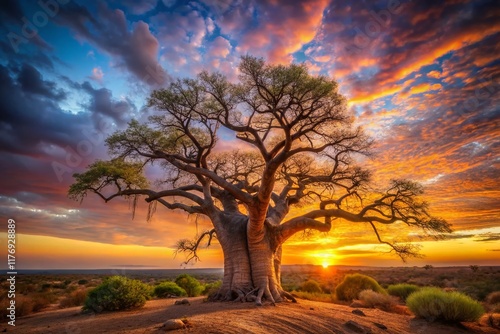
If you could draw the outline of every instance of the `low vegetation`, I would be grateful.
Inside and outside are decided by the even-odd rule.
[[[377,308],[386,311],[391,311],[396,307],[397,303],[395,297],[385,294],[373,291],[374,290],[364,290],[359,293],[359,300],[363,301],[364,305],[371,308]]]
[[[129,309],[142,307],[151,296],[152,290],[150,286],[145,284],[138,280],[131,279],[121,276],[112,276],[104,281],[104,282],[89,292],[84,304],[83,311],[92,311],[98,313],[104,311],[111,311]]]
[[[350,301],[358,298],[360,292],[364,290],[372,290],[381,294],[386,294],[385,290],[379,285],[377,281],[370,277],[365,275],[359,274],[354,274],[350,275],[346,275],[341,283],[336,287],[335,292],[338,299],[342,301]]]
[[[202,295],[206,295],[209,299],[210,298],[216,294],[219,290],[222,284],[222,282],[221,280],[217,280],[217,281],[210,283],[204,285],[204,288],[202,292]]]
[[[489,312],[496,313],[500,313],[500,291],[496,291],[491,293],[486,297],[486,306]]]
[[[301,291],[309,293],[321,293],[323,292],[319,283],[314,280],[308,280],[302,284],[300,288],[300,292]]]
[[[70,307],[83,306],[87,297],[88,290],[84,289],[78,289],[71,292],[60,300],[59,305],[60,308],[66,308]]]
[[[203,292],[204,288],[197,279],[187,274],[181,274],[176,278],[175,283],[180,287],[185,290],[185,291],[189,297],[194,297],[199,296]]]
[[[168,282],[163,282],[158,285],[154,287],[154,295],[160,298],[165,298],[175,296],[187,296],[187,294],[185,290],[177,285],[175,282],[171,282],[167,281]]]
[[[307,300],[322,302],[331,303],[336,303],[337,301],[336,297],[332,294],[320,293],[314,293],[299,291],[294,291],[292,294],[294,297]]]
[[[401,284],[397,284],[388,286],[387,291],[391,296],[395,296],[400,298],[403,301],[405,301],[409,295],[415,292],[420,290],[420,287],[412,284],[403,283]]]
[[[410,295],[406,302],[410,310],[418,317],[427,319],[429,321],[441,320],[442,321],[455,323],[469,321],[476,321],[484,314],[484,310],[480,303],[461,293],[457,292],[446,292],[441,289],[433,287],[427,287]]]

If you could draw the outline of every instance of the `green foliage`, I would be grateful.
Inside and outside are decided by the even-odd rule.
[[[373,308],[377,308],[385,311],[389,311],[395,307],[396,305],[395,297],[380,293],[370,290],[364,290],[359,293],[359,299],[363,301],[366,306]]]
[[[409,295],[421,289],[420,288],[420,287],[416,285],[403,283],[402,284],[390,285],[387,289],[387,291],[390,295],[398,297],[403,301],[405,301]]]
[[[185,290],[177,285],[175,282],[163,282],[158,285],[154,287],[154,293],[157,297],[162,298],[168,297],[171,296],[186,296],[187,294]]]
[[[84,279],[80,279],[78,282],[79,285],[84,285],[88,283],[88,280]]]
[[[109,185],[116,186],[121,190],[136,189],[141,189],[147,187],[148,183],[147,179],[142,175],[143,163],[133,163],[127,162],[122,159],[115,159],[108,161],[97,161],[90,165],[84,173],[72,175],[77,181],[69,187],[69,197],[76,200],[82,200],[86,195],[88,191],[99,192]]]
[[[223,281],[219,280],[205,285],[204,286],[202,293],[202,295],[206,295],[209,297],[213,296],[214,295],[218,292],[222,284],[222,282]]]
[[[193,297],[198,296],[202,293],[203,289],[203,287],[198,280],[191,276],[187,274],[181,274],[176,278],[175,283],[180,287],[184,289],[189,297]]]
[[[358,298],[358,296],[361,291],[369,289],[382,294],[386,294],[385,290],[378,284],[376,280],[368,276],[360,274],[350,274],[345,276],[342,282],[337,286],[335,291],[338,299],[345,301],[350,301]]]
[[[330,303],[334,303],[337,301],[334,295],[332,294],[318,293],[314,293],[299,291],[294,291],[293,294],[295,297],[307,300],[322,302]]]
[[[151,287],[138,280],[131,279],[121,276],[112,276],[104,281],[104,282],[89,292],[82,310],[96,312],[122,310],[142,307],[151,295]]]
[[[322,293],[322,290],[320,284],[314,280],[312,280],[310,279],[302,284],[300,288],[300,291],[311,293]]]
[[[484,310],[480,303],[465,295],[458,292],[446,292],[438,288],[424,288],[410,295],[406,302],[408,307],[417,317],[424,318],[430,321],[439,320],[450,322],[476,321],[484,314]]]

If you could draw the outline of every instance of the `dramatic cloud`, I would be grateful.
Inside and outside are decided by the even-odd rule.
[[[168,78],[167,74],[158,62],[159,42],[151,33],[148,24],[142,21],[135,22],[130,32],[125,14],[122,10],[113,10],[104,5],[99,5],[97,11],[99,20],[84,7],[72,2],[67,6],[61,8],[61,12],[56,18],[59,24],[70,27],[75,34],[77,39],[88,42],[114,57],[117,67],[124,67],[142,81],[150,85],[157,86],[164,84]]]

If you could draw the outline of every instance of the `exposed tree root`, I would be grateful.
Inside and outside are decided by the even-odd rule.
[[[288,300],[294,303],[297,303],[297,300],[289,293],[280,288],[275,289],[275,297],[268,286],[264,288],[242,289],[221,290],[208,298],[209,301],[214,302],[218,301],[222,302],[226,302],[230,301],[235,302],[255,302],[257,306],[262,306],[264,302],[268,302],[273,306],[277,303],[283,302],[284,300]]]

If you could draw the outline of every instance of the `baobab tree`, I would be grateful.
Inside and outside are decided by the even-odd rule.
[[[268,65],[261,59],[248,56],[242,57],[239,67],[239,81],[233,84],[223,74],[203,72],[194,79],[177,80],[164,89],[153,91],[147,104],[158,112],[145,125],[133,120],[126,130],[116,132],[106,140],[112,160],[95,162],[83,173],[74,175],[76,181],[69,190],[70,197],[81,200],[91,191],[107,202],[118,197],[144,198],[149,204],[148,219],[154,211],[157,202],[168,208],[206,216],[214,227],[193,241],[181,240],[178,249],[187,251],[191,259],[197,258],[197,249],[206,237],[209,243],[216,236],[225,257],[223,283],[215,299],[226,300],[255,301],[259,306],[264,299],[272,303],[294,298],[280,287],[282,244],[296,233],[307,230],[330,231],[336,220],[342,219],[357,224],[364,224],[380,242],[387,245],[404,259],[416,253],[411,245],[384,241],[378,229],[378,225],[401,224],[422,229],[432,234],[450,232],[450,225],[442,219],[432,217],[427,210],[428,205],[420,199],[422,188],[414,182],[402,180],[393,181],[386,191],[374,192],[369,189],[370,173],[356,164],[356,158],[369,152],[371,142],[361,129],[353,125],[353,117],[348,113],[344,97],[339,93],[337,82],[324,76],[309,75],[306,65]],[[143,173],[147,164],[160,164],[166,174],[160,181],[151,186]],[[240,141],[239,150],[224,150],[228,145],[218,145],[220,132],[234,144]],[[299,204],[308,210],[299,216],[289,215],[290,209]]]

